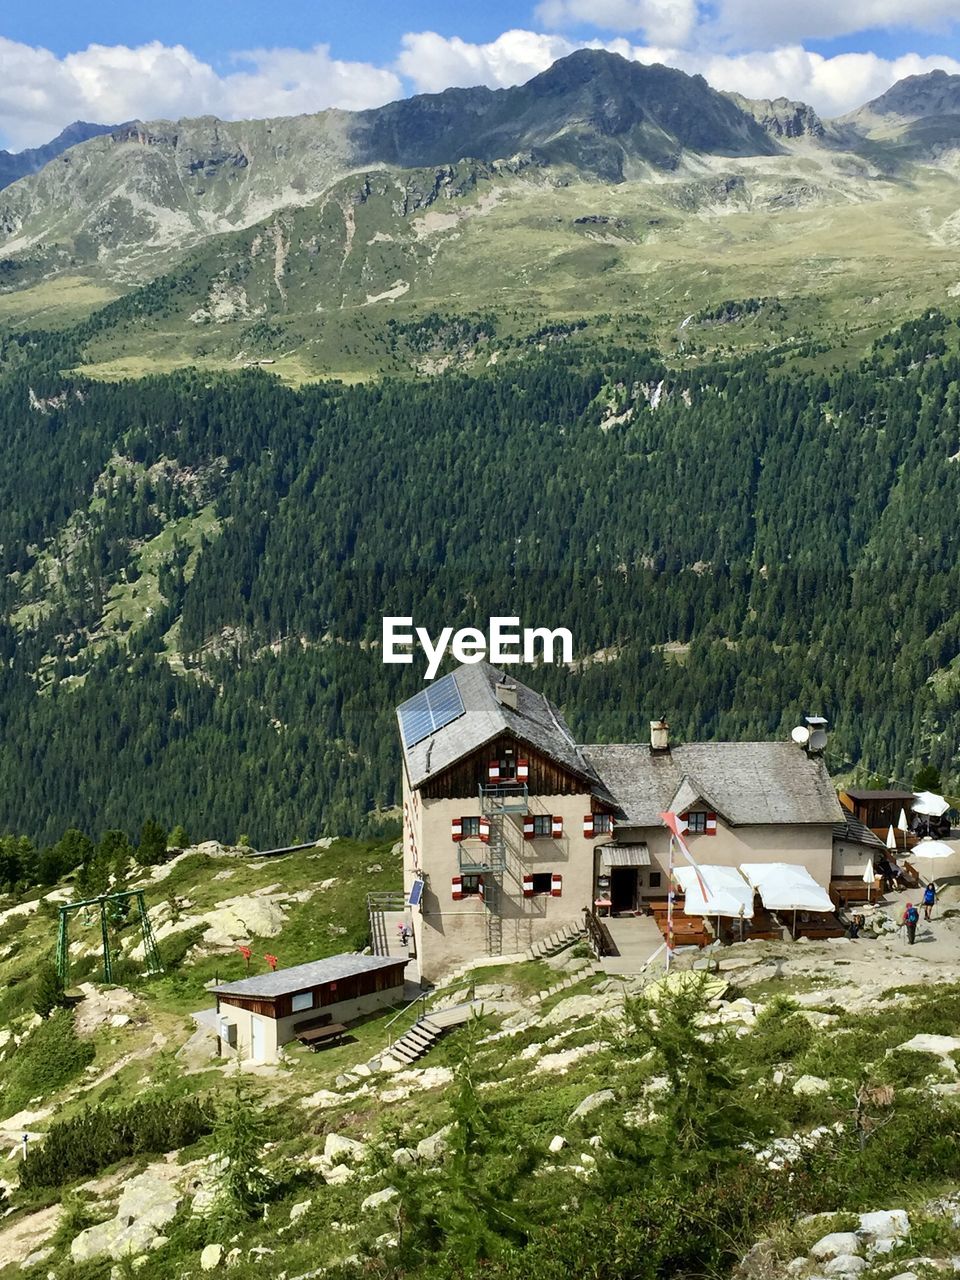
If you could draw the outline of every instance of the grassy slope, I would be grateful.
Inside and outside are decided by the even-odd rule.
[[[317,376],[361,377],[410,370],[411,363],[387,347],[384,325],[435,310],[463,314],[492,310],[499,316],[501,340],[551,321],[591,316],[611,338],[629,337],[640,321],[668,351],[752,347],[816,335],[860,346],[897,319],[947,301],[956,285],[957,180],[948,170],[917,168],[899,180],[882,179],[830,152],[803,152],[771,159],[717,162],[666,180],[603,185],[560,170],[529,170],[517,175],[479,172],[461,163],[452,186],[433,193],[430,172],[374,173],[361,191],[359,177],[340,184],[315,206],[285,212],[252,229],[213,239],[173,276],[178,283],[158,315],[113,325],[91,338],[88,372],[110,378],[160,372],[185,364],[228,368],[266,358],[277,375],[293,383]],[[686,318],[731,298],[775,297],[783,304],[775,318],[679,329]],[[20,297],[31,308],[31,292],[0,299],[11,323]]]

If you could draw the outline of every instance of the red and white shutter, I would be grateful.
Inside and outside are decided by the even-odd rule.
[[[553,839],[558,839],[562,837],[563,831],[563,820],[561,816],[553,816],[551,821],[552,823],[551,833]]]
[[[484,900],[485,893],[484,884],[484,880],[482,876],[478,876],[478,894],[481,900]]]
[[[554,873],[551,879],[551,896],[556,897],[562,896],[562,875]]]
[[[716,813],[707,813],[706,817],[705,832],[706,834],[715,836],[717,833],[717,817]]]
[[[583,834],[585,838],[592,839],[595,833],[594,816],[591,812],[591,814],[584,815],[583,822]]]
[[[454,842],[459,842],[463,839],[462,832],[462,817],[452,818],[451,825],[451,837]]]
[[[490,823],[488,819],[481,817],[479,824],[479,837],[482,842],[489,843],[490,837]]]
[[[522,887],[523,897],[528,898],[534,896],[533,878],[532,874],[526,874],[523,876]]]
[[[454,876],[452,879],[452,900],[461,900],[464,896],[462,882],[462,876]]]
[[[533,840],[535,832],[535,825],[533,815],[526,815],[523,820],[523,836],[525,840]]]
[[[493,760],[488,763],[487,773],[489,782],[499,782],[501,775],[500,764],[498,760]]]
[[[609,816],[608,830],[610,835],[613,835],[615,828],[615,819],[613,815]]]
[[[528,760],[520,758],[517,762],[516,777],[518,782],[527,782],[529,778],[529,764]]]

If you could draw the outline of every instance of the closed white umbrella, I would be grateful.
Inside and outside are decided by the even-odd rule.
[[[926,790],[918,793],[912,806],[913,812],[926,816],[940,817],[950,809],[950,803],[942,796]]]
[[[862,878],[864,883],[868,886],[868,902],[871,902],[871,892],[875,879],[875,873],[872,858],[867,863],[864,870]]]
[[[902,806],[901,808],[897,825],[898,829],[905,834],[909,832],[909,825],[905,810]]]
[[[886,839],[886,847],[891,850],[897,850],[897,843],[893,825],[890,823]]]

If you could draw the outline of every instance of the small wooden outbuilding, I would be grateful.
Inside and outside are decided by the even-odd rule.
[[[323,1022],[342,1024],[402,1000],[406,958],[347,953],[214,987],[220,1056],[233,1055],[259,1062],[276,1062],[280,1047],[298,1037],[308,1023],[316,1026]]]

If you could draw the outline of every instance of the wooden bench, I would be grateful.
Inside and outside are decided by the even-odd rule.
[[[299,1032],[296,1036],[298,1042],[304,1045],[314,1052],[320,1049],[340,1042],[347,1031],[347,1027],[339,1023],[326,1023],[328,1024]]]
[[[339,1043],[347,1028],[339,1023],[333,1024],[331,1013],[322,1013],[300,1021],[293,1025],[293,1035],[297,1041],[314,1051],[331,1044]]]

